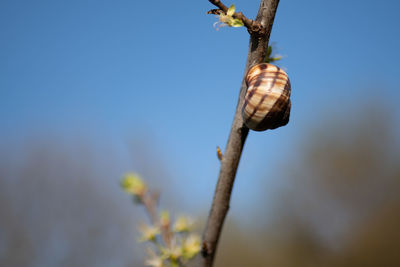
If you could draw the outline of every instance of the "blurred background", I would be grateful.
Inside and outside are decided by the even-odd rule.
[[[216,145],[224,150],[231,124],[248,51],[248,34],[245,28],[212,28],[217,19],[205,13],[214,7],[206,0],[200,1],[83,1],[3,1],[0,5],[0,266],[143,266],[145,246],[137,243],[137,224],[148,219],[141,206],[135,206],[118,185],[122,175],[130,171],[139,172],[152,189],[161,191],[161,206],[176,215],[186,212],[196,219],[201,232],[210,206],[219,168]],[[292,113],[288,126],[272,131],[250,133],[242,157],[232,198],[232,202],[218,252],[216,266],[400,266],[400,120],[400,69],[397,64],[400,60],[399,1],[305,1],[282,0],[278,9],[271,38],[277,53],[285,57],[279,63],[289,74],[292,86]],[[259,0],[232,2],[251,19],[256,16]]]

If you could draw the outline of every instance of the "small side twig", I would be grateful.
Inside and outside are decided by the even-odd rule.
[[[150,219],[152,224],[155,225],[156,225],[158,221],[157,206],[158,198],[158,194],[154,194],[149,192],[147,192],[141,196],[141,199],[140,199],[144,206]]]
[[[239,19],[243,21],[244,25],[248,30],[250,34],[257,34],[261,35],[265,32],[265,28],[257,21],[248,18],[241,12],[235,12],[233,15],[234,18]],[[223,4],[220,0],[209,0],[209,2],[219,8],[220,9],[214,9],[209,11],[208,14],[217,14],[218,10],[222,10],[226,14],[228,10],[228,7]]]
[[[170,227],[170,223],[168,219],[166,222],[163,222],[162,217],[160,220],[159,215],[157,212],[157,207],[159,198],[159,194],[147,191],[141,198],[141,202],[142,202],[144,206],[152,224],[160,227],[161,233],[162,238],[167,247],[171,247],[171,243],[172,235]]]

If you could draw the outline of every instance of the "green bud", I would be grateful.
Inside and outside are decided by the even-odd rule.
[[[161,212],[160,217],[160,223],[162,227],[168,227],[170,224],[170,215],[168,211],[166,210],[165,210]]]
[[[154,226],[150,226],[145,224],[142,224],[139,226],[139,230],[142,235],[139,239],[139,242],[151,241],[155,241],[157,236],[159,235],[161,231],[160,230],[158,227]]]
[[[145,183],[143,181],[138,174],[133,173],[129,173],[125,175],[120,184],[124,191],[139,197],[143,196],[143,194],[147,191],[147,187]]]
[[[186,232],[190,231],[193,226],[193,221],[190,219],[184,216],[179,216],[177,220],[175,222],[173,227],[173,231],[176,232]]]
[[[183,242],[183,249],[182,247],[183,253],[183,257],[186,259],[190,259],[194,257],[200,251],[201,247],[201,241],[199,236],[195,234],[190,234]]]

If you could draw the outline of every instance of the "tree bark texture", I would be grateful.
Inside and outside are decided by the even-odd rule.
[[[264,29],[263,31],[253,32],[249,29],[250,39],[248,56],[240,91],[239,97],[230,134],[222,160],[217,184],[211,208],[205,229],[203,235],[203,241],[202,254],[200,260],[200,266],[209,267],[213,265],[219,239],[227,212],[228,212],[232,189],[241,155],[249,130],[244,124],[241,114],[244,98],[247,88],[245,77],[250,67],[263,61],[265,57],[271,31],[279,0],[261,0],[259,10],[255,21],[260,23]]]

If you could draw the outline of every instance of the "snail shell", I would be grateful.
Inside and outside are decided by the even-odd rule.
[[[257,131],[263,131],[269,129],[274,129],[286,125],[289,120],[291,104],[290,97],[291,88],[289,78],[285,71],[278,67],[267,63],[262,63],[254,66],[249,70],[246,76],[246,83],[248,87],[245,97],[244,104],[242,110],[242,114],[244,122],[248,128]]]

